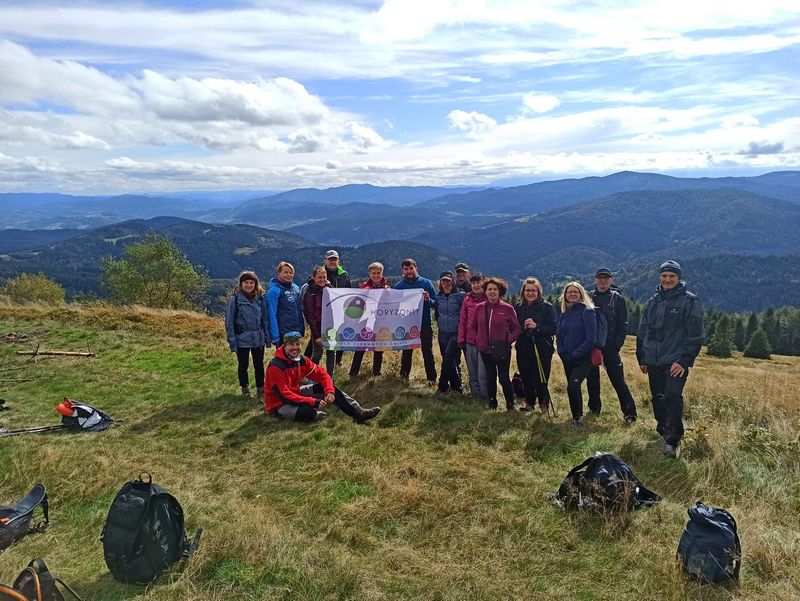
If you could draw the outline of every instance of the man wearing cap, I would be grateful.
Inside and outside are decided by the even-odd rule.
[[[458,332],[460,313],[466,294],[454,286],[454,277],[452,271],[443,271],[439,277],[439,290],[436,300],[435,316],[438,328],[438,339],[439,347],[442,358],[441,374],[437,392],[444,393],[450,390],[458,393],[462,393],[462,384],[460,368],[461,349],[458,345]]]
[[[413,258],[408,258],[403,260],[401,264],[403,277],[395,284],[394,289],[421,289],[424,299],[421,324],[421,347],[427,380],[433,386],[437,385],[437,375],[435,361],[433,354],[433,333],[431,323],[431,309],[436,307],[436,292],[431,281],[419,275],[417,265]],[[412,364],[413,349],[402,350],[400,373],[401,378],[407,382],[409,378]]]
[[[613,276],[609,268],[600,268],[595,275],[595,289],[590,293],[598,314],[598,319],[605,319],[607,326],[607,337],[603,349],[603,363],[609,379],[617,395],[625,423],[633,423],[637,417],[635,402],[625,381],[623,366],[620,356],[620,350],[626,341],[628,322],[628,313],[625,300],[613,284]],[[596,415],[600,413],[602,404],[600,394],[600,374],[599,367],[592,367],[587,377],[588,403],[589,410]]]
[[[664,442],[663,451],[666,456],[675,458],[684,430],[682,421],[683,409],[683,390],[689,373],[704,341],[703,313],[701,305],[696,296],[687,290],[685,282],[681,280],[681,266],[675,261],[669,260],[660,265],[660,285],[655,295],[648,300],[642,314],[637,334],[636,355],[642,373],[647,374],[653,401],[653,409],[657,424],[657,430]]]
[[[332,288],[351,288],[352,286],[349,274],[343,268],[340,263],[339,253],[333,249],[329,249],[324,256],[325,266],[328,282],[330,282]],[[335,361],[337,366],[341,365],[342,359],[343,351],[336,351],[335,356]]]
[[[310,422],[325,416],[324,409],[333,403],[357,423],[362,424],[377,416],[380,411],[380,407],[365,409],[351,397],[334,386],[330,377],[325,370],[301,354],[301,341],[302,335],[298,332],[287,332],[283,337],[281,345],[267,367],[264,398],[266,413],[301,422]],[[305,378],[311,380],[315,384],[300,385]]]
[[[455,287],[461,290],[466,294],[470,293],[472,289],[470,281],[470,271],[469,267],[466,263],[460,262],[455,265],[455,281],[454,283]]]

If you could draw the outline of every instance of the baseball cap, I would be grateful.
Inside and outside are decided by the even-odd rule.
[[[339,255],[337,251],[333,249],[326,251],[324,258],[326,259],[333,258],[339,258]]]
[[[448,279],[452,280],[453,278],[453,273],[450,271],[442,271],[439,277],[440,281],[442,279]]]
[[[470,270],[469,266],[466,263],[460,262],[455,265],[455,270],[458,271],[468,271]]]
[[[613,275],[609,269],[604,267],[599,269],[595,272],[595,277],[599,278],[602,277],[613,277]]]

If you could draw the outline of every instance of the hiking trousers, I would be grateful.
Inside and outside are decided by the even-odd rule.
[[[366,351],[355,351],[349,373],[351,377],[357,376],[359,374],[364,355]],[[373,351],[372,376],[380,376],[382,367],[383,353],[382,351]]]
[[[313,345],[313,351],[310,360],[316,364],[319,364],[324,349],[326,362],[325,368],[328,374],[332,377],[334,372],[335,364],[335,351],[325,350],[322,346],[317,344],[312,341]]]
[[[618,350],[610,349],[603,349],[603,365],[610,381],[617,395],[623,416],[636,418],[637,412],[634,399],[625,380],[623,364]],[[600,367],[592,367],[587,377],[588,404],[589,410],[599,414],[602,407],[600,377]]]
[[[467,365],[470,392],[473,397],[485,400],[488,400],[488,389],[487,384],[486,369],[476,345],[467,343],[464,353]]]
[[[592,366],[590,355],[580,359],[576,359],[569,355],[560,355],[567,380],[567,391],[573,420],[580,420],[583,416],[582,393],[582,383],[586,378]]]
[[[423,324],[420,331],[421,341],[421,347],[426,375],[426,379],[430,382],[436,382],[437,376],[435,361],[433,353],[433,333],[431,324]],[[400,376],[405,379],[409,378],[411,370],[413,353],[413,349],[402,350],[401,361]]]
[[[683,376],[675,377],[670,375],[671,364],[664,366],[648,366],[648,379],[653,401],[653,410],[657,423],[657,431],[663,438],[665,442],[674,446],[678,445],[684,433],[684,428],[682,420],[683,410],[683,389],[687,381],[689,369],[685,369]]]
[[[539,355],[545,377],[544,381],[541,380],[535,353],[532,348],[529,350],[523,350],[517,347],[517,364],[521,378],[522,378],[525,400],[528,405],[534,406],[538,398],[540,404],[547,399],[546,390],[550,375],[552,360],[552,351],[545,351],[539,350]]]
[[[441,372],[438,389],[439,391],[444,392],[450,389],[458,392],[462,392],[462,381],[460,369],[461,350],[458,346],[457,340],[458,332],[446,332],[440,331],[438,335],[438,342],[442,360]]]
[[[487,380],[487,384],[488,404],[490,408],[496,408],[498,403],[497,398],[497,383],[499,379],[505,400],[507,409],[513,409],[514,405],[515,399],[509,373],[511,359],[510,354],[504,361],[495,361],[490,353],[479,352],[486,370]]]
[[[238,365],[238,374],[239,386],[244,387],[249,386],[249,358],[252,353],[256,387],[263,388],[265,377],[264,359],[265,347],[238,347],[236,350]]]
[[[317,410],[319,403],[324,397],[324,391],[322,385],[315,383],[311,383],[300,386],[299,395],[316,398],[318,400],[313,406],[307,403],[298,403],[296,404],[286,403],[277,409],[277,414],[286,419],[303,422],[314,421],[317,417]],[[359,416],[362,410],[360,404],[351,397],[338,388],[334,386],[335,399],[333,404],[338,407],[347,415],[351,417],[355,417]],[[333,355],[333,351],[329,351]]]

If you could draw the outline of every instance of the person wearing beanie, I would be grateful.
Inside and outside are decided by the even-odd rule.
[[[354,399],[335,386],[327,372],[321,367],[302,355],[302,333],[296,331],[285,333],[274,357],[269,364],[266,371],[266,386],[264,396],[265,409],[268,414],[299,422],[311,422],[326,416],[324,409],[332,404],[338,407],[356,423],[363,424],[377,416],[381,409],[377,406],[366,410]],[[312,382],[304,385],[300,384],[306,378]]]
[[[256,385],[259,397],[264,393],[264,358],[265,346],[272,344],[268,323],[266,302],[263,288],[260,287],[256,274],[251,271],[244,271],[239,277],[238,284],[226,307],[225,319],[226,335],[231,352],[236,352],[238,363],[238,378],[243,396],[250,396],[249,379],[249,359],[252,354]]]
[[[613,284],[613,276],[609,268],[599,268],[595,275],[595,289],[589,293],[596,308],[598,320],[604,319],[607,327],[606,343],[602,346],[603,363],[607,375],[617,395],[625,424],[630,424],[638,419],[635,402],[625,379],[623,364],[620,355],[620,351],[626,340],[628,324],[628,312],[625,300]],[[600,414],[602,405],[601,397],[600,370],[599,366],[593,366],[587,376],[588,402],[589,410],[596,415]]]
[[[681,266],[674,260],[663,262],[659,269],[660,284],[656,293],[647,301],[641,317],[636,339],[636,355],[642,373],[647,374],[653,401],[653,409],[657,424],[657,430],[663,440],[663,454],[673,458],[677,456],[677,449],[684,432],[683,421],[683,391],[689,371],[701,349],[704,339],[703,310],[697,297],[687,290],[685,282],[681,280]]]
[[[453,273],[449,270],[440,273],[436,307],[434,311],[438,329],[438,343],[442,359],[441,372],[437,392],[444,393],[450,390],[459,394],[463,392],[460,367],[461,355],[461,350],[458,345],[458,328],[461,309],[466,296],[464,292],[455,286]]]

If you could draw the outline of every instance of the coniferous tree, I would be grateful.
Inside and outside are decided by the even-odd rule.
[[[718,357],[725,358],[731,357],[734,346],[733,341],[733,337],[730,325],[730,320],[728,316],[723,314],[717,322],[714,333],[711,337],[707,349],[707,354]]]
[[[746,330],[745,335],[745,347],[752,337],[752,336],[759,326],[758,318],[756,313],[751,313],[748,318]]]
[[[738,351],[743,351],[746,345],[747,340],[745,334],[745,324],[743,318],[737,318],[734,318],[735,322],[734,333],[733,337],[735,346]]]
[[[747,357],[765,359],[770,359],[771,353],[771,349],[767,335],[763,329],[759,328],[754,333],[744,351],[744,356]]]

